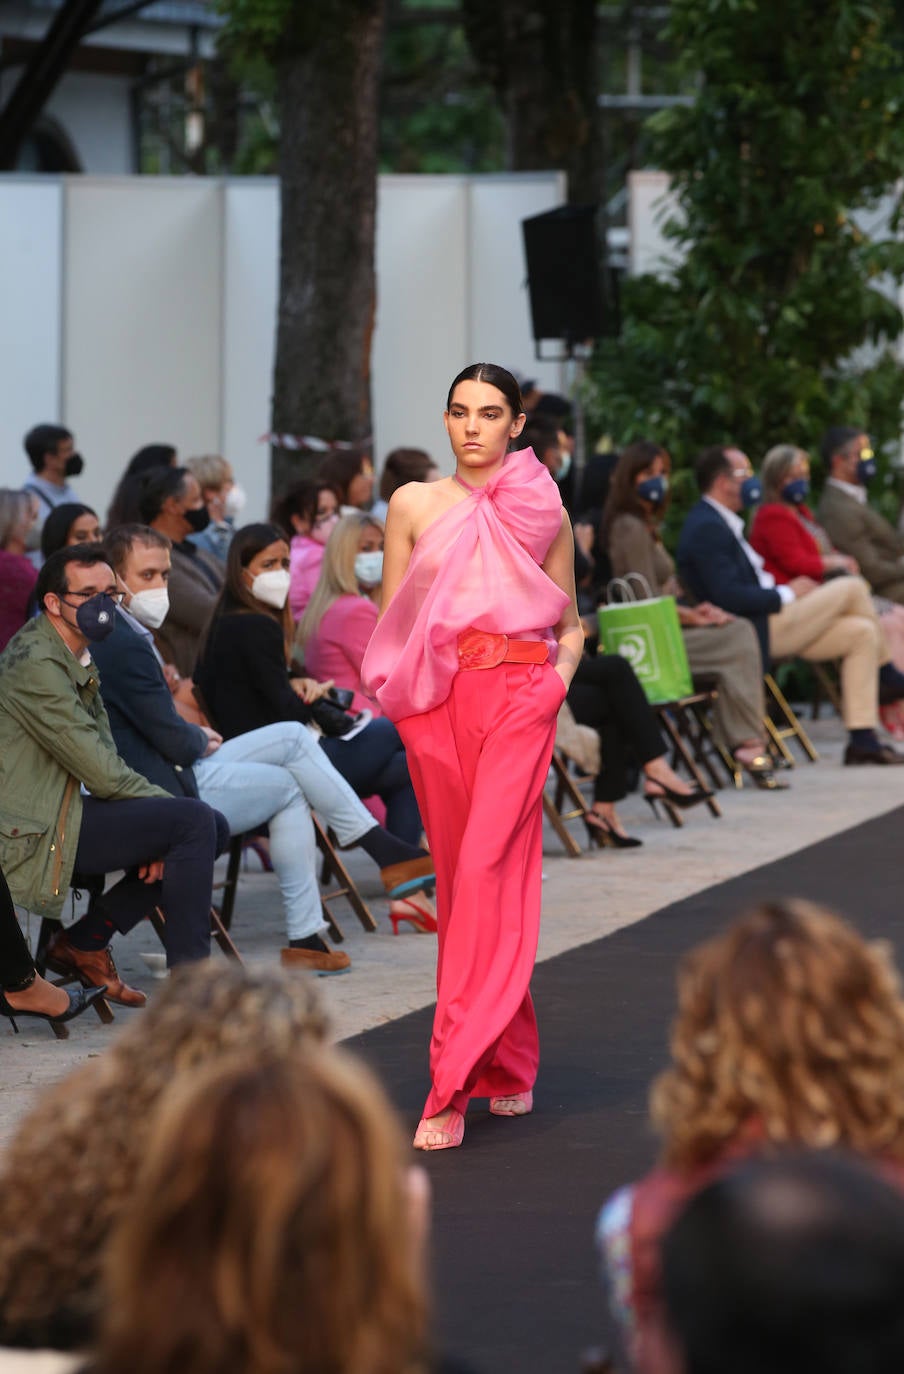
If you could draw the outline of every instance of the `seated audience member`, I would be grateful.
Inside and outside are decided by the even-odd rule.
[[[684,782],[671,768],[658,722],[630,663],[618,654],[586,654],[580,661],[565,699],[577,723],[595,728],[600,738],[600,768],[594,779],[594,801],[583,817],[591,844],[620,848],[637,847],[643,842],[626,834],[617,813],[615,803],[627,795],[629,774],[634,765],[644,774],[643,796],[654,811],[661,804],[682,810],[705,801],[711,793]]]
[[[282,962],[327,973],[343,971],[351,962],[345,952],[329,950],[322,937],[325,928],[317,879],[317,853],[311,811],[315,811],[345,847],[361,846],[380,866],[395,920],[407,918],[406,891],[422,906],[429,907],[429,898],[416,888],[434,873],[428,855],[384,831],[330,762],[312,733],[298,721],[286,721],[237,736],[225,743],[211,727],[189,724],[179,717],[153,645],[151,629],[165,611],[170,545],[158,532],[138,525],[112,532],[106,545],[124,600],[118,611],[117,632],[95,648],[104,700],[118,752],[130,766],[174,795],[198,796],[225,816],[234,836],[269,825],[270,858],[280,884],[287,920],[289,944],[282,952]]]
[[[213,616],[194,677],[215,724],[227,739],[281,721],[315,722],[325,733],[320,743],[333,765],[363,799],[377,794],[387,807],[386,829],[414,846],[420,843],[422,826],[403,746],[394,725],[386,718],[373,719],[347,739],[355,719],[323,700],[329,685],[290,677],[292,623],[286,602],[289,578],[289,549],[281,529],[270,525],[253,524],[238,531],[229,549],[224,587]]]
[[[155,641],[164,661],[173,665],[182,677],[190,677],[196,663],[202,635],[208,624],[223,583],[223,566],[217,558],[188,541],[188,534],[206,530],[209,518],[197,479],[184,467],[152,471],[146,479],[140,502],[140,522],[150,526],[168,538],[172,545],[172,563],[168,585],[169,607],[165,620],[155,632]]]
[[[763,503],[757,508],[750,534],[751,545],[764,559],[765,569],[781,586],[796,577],[807,577],[819,583],[841,575],[857,575],[860,569],[856,559],[838,552],[806,503],[810,488],[810,467],[808,454],[793,445],[783,443],[768,451],[762,465]],[[904,607],[882,598],[873,597],[873,603],[895,667],[904,670]],[[898,702],[888,705],[880,682],[880,713],[884,727],[898,738],[904,738],[904,704]]]
[[[98,518],[93,509],[81,503],[64,503],[48,514],[41,532],[41,552],[43,560],[61,548],[88,543],[100,543],[102,539]]]
[[[341,1050],[312,1046],[268,1062],[254,1051],[183,1077],[164,1097],[132,1201],[112,1237],[106,1267],[106,1302],[97,1351],[96,1374],[153,1374],[180,1368],[199,1374],[261,1374],[265,1370],[384,1374],[428,1369],[425,1280],[428,1191],[423,1171],[407,1166],[399,1127],[389,1102],[369,1070]]]
[[[369,511],[373,499],[374,473],[372,458],[368,449],[356,446],[346,450],[338,450],[326,457],[320,465],[318,476],[321,481],[337,489],[340,497],[340,515],[352,514],[359,510]]]
[[[145,996],[119,980],[108,945],[115,930],[128,931],[158,905],[165,915],[167,961],[171,965],[207,957],[209,950],[213,859],[229,842],[225,820],[197,799],[175,799],[126,766],[115,750],[90,647],[114,629],[116,585],[105,551],[97,544],[59,550],[43,564],[35,590],[40,613],[16,634],[0,658],[0,785],[5,823],[0,829],[0,860],[15,902],[40,916],[60,919],[73,873],[90,877],[124,869],[126,874],[110,891],[94,897],[85,916],[52,938],[46,961],[54,971],[76,975],[85,987],[107,985],[107,998],[128,1005],[144,1005]]]
[[[165,444],[150,444],[139,449],[130,460],[117,486],[107,512],[106,528],[111,529],[122,524],[138,522],[141,518],[140,509],[140,500],[147,474],[159,468],[176,467],[177,451],[173,446]]]
[[[29,548],[35,551],[34,560],[39,567],[40,559],[37,553],[42,526],[49,512],[60,504],[77,502],[77,493],[66,479],[79,475],[84,469],[84,460],[75,450],[73,434],[67,428],[52,424],[38,424],[24,436],[23,444],[33,470],[23,484],[23,490],[33,493],[37,500],[37,517],[30,533]]]
[[[822,440],[821,453],[828,477],[818,507],[819,518],[834,546],[856,560],[860,571],[875,593],[897,603],[904,603],[904,536],[868,505],[867,486],[878,470],[869,435],[853,427],[838,426],[829,429]]]
[[[293,619],[298,620],[304,612],[320,574],[327,542],[339,519],[339,491],[326,482],[305,480],[294,485],[273,505],[270,521],[290,536],[290,582],[289,603]]]
[[[29,613],[29,606],[37,578],[37,572],[32,561],[26,555],[29,533],[36,518],[36,499],[31,493],[0,488],[0,651],[25,623]]]
[[[146,1011],[120,1031],[103,1053],[44,1091],[19,1125],[0,1160],[0,1342],[4,1347],[90,1350],[106,1305],[101,1278],[110,1233],[134,1203],[134,1190],[165,1090],[191,1071],[243,1052],[257,1056],[259,1065],[296,1054],[304,1044],[323,1040],[327,1027],[311,979],[219,960],[181,968],[158,989]]]
[[[372,506],[370,514],[385,523],[389,500],[398,488],[410,482],[431,482],[439,479],[443,474],[426,451],[415,448],[396,448],[389,453],[385,459],[379,485],[379,498]]]
[[[355,694],[351,709],[357,711],[368,708],[377,716],[383,714],[376,700],[367,693],[361,681],[361,666],[364,654],[378,618],[381,586],[384,536],[381,522],[369,514],[342,517],[327,543],[320,577],[296,632],[296,644],[303,652],[306,669],[313,678],[322,681],[330,680],[338,687],[352,690]]]
[[[796,899],[764,904],[685,956],[678,973],[678,1010],[670,1036],[671,1066],[654,1081],[650,1097],[651,1118],[662,1142],[659,1165],[638,1182],[615,1193],[602,1210],[598,1228],[614,1309],[630,1339],[641,1338],[659,1295],[659,1256],[662,1237],[687,1198],[740,1161],[791,1146],[817,1150],[844,1148],[886,1163],[904,1177],[904,1007],[897,974],[883,945],[870,944],[839,918],[814,904]]]
[[[841,577],[820,586],[811,579],[798,577],[780,587],[765,569],[761,558],[745,539],[741,512],[755,486],[754,501],[761,490],[746,455],[732,446],[704,449],[695,466],[701,498],[688,514],[679,539],[678,568],[683,587],[697,600],[707,601],[751,621],[759,637],[764,666],[772,659],[795,655],[817,662],[841,658],[842,711],[849,735],[844,764],[904,764],[904,755],[881,743],[876,733],[880,684],[888,701],[904,698],[904,676],[894,668],[867,588],[859,577]]]
[[[904,1367],[904,1198],[876,1169],[853,1157],[794,1154],[750,1163],[701,1191],[686,1207],[663,1241],[662,1318],[651,1328],[640,1369],[645,1374],[801,1374],[806,1369],[825,1374],[891,1374]]]
[[[0,869],[0,1015],[11,1021],[14,1030],[18,1032],[17,1018],[35,1018],[45,1020],[55,1029],[79,1015],[103,994],[103,987],[87,991],[80,986],[74,990],[65,989],[47,981],[38,974],[17,918],[7,882]]]
[[[247,498],[245,492],[235,481],[231,465],[219,455],[206,455],[185,460],[185,466],[197,480],[201,488],[202,497],[210,518],[210,523],[203,532],[189,534],[189,541],[214,556],[223,564],[234,530],[234,521],[244,508]]]
[[[568,437],[549,416],[537,416],[528,420],[520,434],[510,442],[511,452],[531,448],[540,462],[545,466],[558,484],[562,483],[571,470],[571,454]],[[595,582],[596,564],[594,552],[596,530],[590,525],[581,521],[573,523],[575,575],[578,606],[582,614],[591,614],[597,603]]]
[[[662,543],[660,528],[667,506],[671,459],[666,450],[652,441],[639,441],[625,448],[611,476],[601,525],[600,542],[607,551],[613,577],[624,577],[631,573],[642,574],[653,596],[674,595],[691,674],[715,679],[718,693],[713,718],[723,747],[729,750],[757,786],[772,791],[784,787],[774,776],[766,748],[763,723],[765,711],[760,654],[752,626],[705,600],[693,607],[682,604],[683,591],[675,577],[675,564]]]

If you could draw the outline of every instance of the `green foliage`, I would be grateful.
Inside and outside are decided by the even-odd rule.
[[[707,443],[734,440],[757,461],[774,442],[792,441],[812,450],[829,423],[862,424],[881,445],[899,442],[904,376],[891,347],[903,327],[893,288],[904,276],[904,244],[896,240],[897,210],[869,234],[865,214],[892,193],[904,163],[902,59],[890,40],[896,37],[893,6],[883,0],[672,0],[666,38],[698,81],[694,103],[662,110],[648,122],[652,164],[668,172],[680,207],[666,228],[676,263],[668,279],[642,275],[625,283],[622,338],[600,344],[591,369],[590,408],[594,421],[620,444],[644,435],[665,443],[680,466]]]

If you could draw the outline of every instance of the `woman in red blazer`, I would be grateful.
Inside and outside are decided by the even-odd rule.
[[[827,533],[819,524],[806,502],[810,491],[810,468],[808,455],[794,445],[782,444],[771,448],[763,461],[761,472],[763,502],[757,510],[749,536],[751,545],[764,559],[766,568],[780,585],[802,576],[820,583],[829,577],[860,574],[857,560],[834,549]],[[904,668],[904,608],[875,596],[873,600],[895,667]],[[880,715],[884,726],[895,739],[904,739],[904,712],[899,704],[881,707]]]

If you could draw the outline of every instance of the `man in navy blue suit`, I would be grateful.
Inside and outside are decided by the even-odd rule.
[[[887,646],[866,584],[858,577],[842,577],[821,585],[804,576],[780,587],[764,567],[763,560],[746,541],[741,510],[759,500],[759,485],[746,455],[739,448],[715,446],[701,452],[695,470],[701,498],[689,512],[680,536],[677,554],[678,573],[685,589],[695,600],[708,601],[732,613],[749,617],[757,631],[766,668],[773,657],[798,656],[814,661],[841,660],[842,706],[849,733],[845,764],[904,764],[904,757],[877,738],[880,671],[884,699],[904,696],[904,677],[890,664]]]

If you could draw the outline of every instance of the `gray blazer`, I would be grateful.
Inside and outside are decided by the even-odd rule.
[[[201,637],[213,612],[224,577],[224,566],[210,554],[189,545],[177,545],[173,545],[169,587],[170,610],[163,624],[155,633],[155,642],[165,662],[174,664],[183,677],[191,677],[195,666]]]
[[[819,503],[817,514],[834,547],[844,553],[857,559],[861,572],[876,593],[898,602],[904,602],[904,538],[881,515],[866,504],[862,504],[839,487],[827,482]]]

